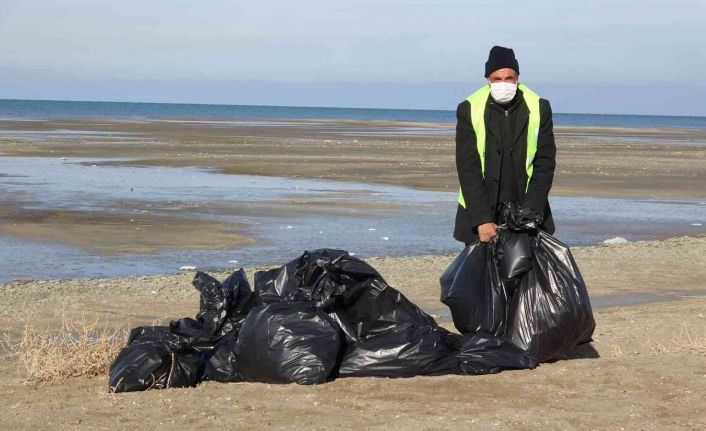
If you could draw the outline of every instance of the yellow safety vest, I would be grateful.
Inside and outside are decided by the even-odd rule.
[[[490,96],[490,84],[484,86],[472,94],[467,99],[470,104],[471,110],[470,114],[471,118],[471,123],[476,136],[476,145],[481,164],[481,172],[484,178],[485,168],[486,132],[485,125],[485,111],[488,97]],[[533,162],[537,149],[537,143],[540,124],[540,112],[539,103],[540,97],[526,86],[520,83],[517,89],[522,90],[522,94],[529,111],[526,160],[527,184],[526,189],[527,191],[533,170]],[[462,207],[466,208],[464,197],[460,188],[458,202]]]

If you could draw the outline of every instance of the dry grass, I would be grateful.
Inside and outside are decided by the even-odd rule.
[[[683,323],[680,332],[672,338],[670,343],[665,344],[659,343],[655,343],[650,340],[645,344],[650,352],[655,353],[706,353],[706,327],[702,327],[701,330],[691,328],[685,323]]]
[[[706,326],[700,325],[690,325],[683,321],[681,327],[670,339],[662,340],[658,342],[654,341],[651,337],[646,340],[641,349],[629,352],[623,350],[623,346],[616,344],[608,345],[612,358],[620,358],[625,356],[643,353],[652,354],[673,354],[677,353],[684,354],[693,354],[702,355],[706,354]]]
[[[72,377],[84,376],[93,377],[107,374],[111,363],[126,342],[129,332],[128,325],[113,326],[107,325],[97,317],[89,319],[83,314],[81,318],[70,320],[64,315],[60,329],[40,329],[30,324],[26,324],[19,340],[13,338],[8,334],[4,334],[3,345],[19,362],[26,372],[25,383],[32,385],[50,385],[60,383]]]

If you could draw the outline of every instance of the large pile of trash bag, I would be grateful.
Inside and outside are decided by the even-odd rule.
[[[109,388],[114,392],[194,386],[202,381],[319,384],[339,377],[362,376],[393,377],[454,374],[471,375],[494,373],[506,369],[532,369],[539,363],[559,358],[578,344],[590,341],[595,325],[585,284],[567,246],[537,228],[538,217],[514,207],[492,242],[471,244],[455,259],[441,277],[441,300],[449,307],[459,335],[439,326],[435,320],[387,283],[372,266],[342,250],[328,249],[309,251],[282,267],[255,273],[253,290],[241,268],[221,282],[202,272],[197,272],[192,283],[200,293],[200,309],[196,317],[173,320],[168,326],[137,327],[132,330],[126,345],[110,367]]]

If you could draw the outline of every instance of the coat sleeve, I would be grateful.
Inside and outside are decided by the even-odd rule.
[[[475,133],[470,122],[470,105],[469,101],[464,101],[457,107],[456,146],[456,161],[458,176],[466,206],[466,213],[469,218],[470,224],[474,227],[484,223],[493,221],[492,214],[482,175],[480,157],[477,151]]]
[[[537,149],[533,163],[533,173],[528,186],[527,192],[524,199],[523,206],[529,207],[542,215],[547,203],[548,195],[552,185],[556,163],[555,159],[556,153],[556,148],[553,130],[552,113],[551,107],[549,101],[540,98],[540,128],[538,136]]]

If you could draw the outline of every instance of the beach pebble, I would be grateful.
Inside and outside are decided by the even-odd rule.
[[[188,271],[196,270],[196,266],[192,266],[187,265],[183,266],[182,266],[178,269]]]
[[[602,242],[604,243],[602,244],[611,246],[612,245],[619,245],[624,244],[629,242],[628,240],[622,237],[615,237],[613,238],[607,239]]]

